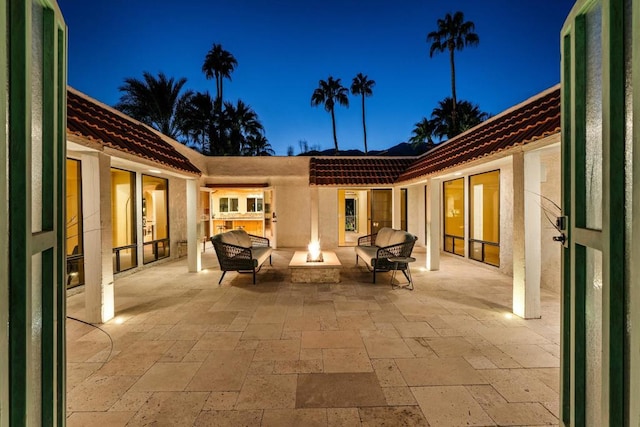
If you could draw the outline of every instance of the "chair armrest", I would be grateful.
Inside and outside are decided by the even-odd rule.
[[[418,238],[414,236],[412,239],[401,243],[384,247],[378,249],[376,256],[377,259],[385,259],[393,257],[409,257]]]
[[[358,240],[358,246],[373,246],[373,242],[375,242],[375,239],[377,235],[377,233],[359,237]]]
[[[251,240],[253,248],[254,247],[269,247],[270,243],[269,239],[264,237],[250,234],[248,234]]]

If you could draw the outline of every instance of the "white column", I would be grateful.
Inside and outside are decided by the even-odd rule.
[[[315,242],[319,240],[319,190],[317,186],[312,186],[310,189],[310,210],[311,232],[310,241]]]
[[[440,251],[441,219],[441,188],[442,184],[440,180],[429,179],[427,185],[427,209],[425,213],[427,217],[426,240],[426,268],[430,271],[439,270]]]
[[[187,228],[187,238],[188,266],[189,272],[200,272],[202,267],[201,258],[201,251],[199,250],[198,227],[199,222],[198,213],[198,200],[199,190],[198,181],[195,179],[188,179],[186,182],[186,196]]]
[[[540,157],[538,153],[532,152],[527,154],[521,153],[513,154],[513,289],[513,313],[525,319],[540,318],[540,313],[541,233],[540,190]]]
[[[392,228],[396,229],[400,229],[401,225],[401,187],[392,187]]]
[[[113,318],[115,309],[112,251],[111,185],[110,164],[110,158],[102,153],[92,153],[82,155],[82,201],[85,284],[85,309],[87,321],[93,323],[103,323]]]

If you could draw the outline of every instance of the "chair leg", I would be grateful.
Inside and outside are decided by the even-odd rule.
[[[373,271],[373,284],[377,283],[376,282],[376,269],[374,266]]]
[[[355,264],[357,268],[358,264],[359,257],[357,254],[356,256],[356,264]]]
[[[220,285],[226,273],[226,269],[225,272],[224,270],[218,284]]]
[[[271,255],[269,256],[270,266],[272,266],[272,259]]]
[[[255,286],[256,282],[256,271],[254,267],[253,272],[253,283]]]

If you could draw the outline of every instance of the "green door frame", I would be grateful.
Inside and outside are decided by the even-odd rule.
[[[8,123],[3,113],[2,119],[8,130],[0,143],[8,155],[3,166],[7,170],[8,182],[0,178],[8,193],[6,229],[9,235],[7,247],[8,289],[0,293],[4,305],[8,300],[8,356],[1,360],[3,374],[8,371],[7,380],[2,376],[3,388],[0,394],[0,423],[13,426],[32,425],[65,425],[65,350],[64,225],[64,161],[66,149],[66,26],[55,1],[7,0],[6,7],[0,9],[0,19],[6,32],[0,52],[0,68],[8,70],[8,74],[1,74],[3,108],[8,107]],[[33,99],[33,92],[42,94],[40,99]],[[34,78],[35,69],[40,70],[40,78]],[[35,61],[33,51],[42,54]],[[34,227],[33,217],[41,218]],[[34,16],[38,17],[38,25],[33,23]],[[42,143],[33,144],[36,139]]]
[[[562,146],[563,168],[562,199],[567,241],[563,250],[561,420],[566,425],[584,425],[625,426],[626,401],[625,378],[628,373],[625,366],[625,286],[627,267],[625,260],[625,218],[629,215],[625,208],[625,125],[624,0],[585,0],[577,2],[566,21],[561,34],[562,64]],[[587,387],[592,386],[587,379],[588,338],[597,328],[601,328],[601,383],[600,394],[601,420],[587,419]],[[601,93],[595,99],[587,99],[588,87],[588,60],[593,60],[593,52],[587,52],[588,40],[593,41],[587,23],[587,15],[596,12],[596,8],[601,8],[601,34],[594,34],[601,43]],[[596,285],[589,281],[590,268],[595,268],[589,254],[602,254],[602,287],[601,324],[588,326],[588,288]],[[592,152],[594,141],[586,132],[590,124],[587,111],[599,102],[602,107],[602,117],[595,127],[602,126],[602,153]],[[602,227],[589,218],[588,205],[593,202],[590,195],[599,193],[602,199],[601,209]],[[601,184],[597,179],[590,181],[593,171],[587,167],[587,162],[596,169],[601,165]],[[589,185],[596,190],[590,193]]]

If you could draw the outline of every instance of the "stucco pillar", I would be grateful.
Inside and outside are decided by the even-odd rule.
[[[90,153],[82,155],[82,205],[85,285],[85,309],[87,321],[93,323],[103,323],[113,318],[115,305],[114,290],[112,246],[111,189],[110,158],[101,153]]]
[[[392,187],[392,227],[395,229],[400,229],[401,225],[401,187]]]
[[[186,196],[187,228],[187,247],[188,269],[189,272],[200,272],[202,267],[201,258],[201,251],[199,250],[198,227],[199,223],[198,212],[198,200],[199,190],[198,181],[195,179],[188,179],[186,182]]]
[[[426,228],[426,266],[427,270],[432,271],[439,270],[440,250],[441,211],[441,181],[433,179],[429,179],[427,185],[426,201],[427,207],[425,214],[427,223]]]
[[[540,157],[538,153],[532,152],[528,154],[520,153],[513,154],[513,289],[513,313],[525,319],[540,318],[540,313],[541,229],[540,194]]]
[[[317,186],[312,186],[310,189],[310,210],[311,232],[310,241],[315,242],[319,240],[319,191]]]

